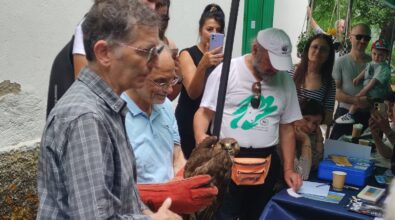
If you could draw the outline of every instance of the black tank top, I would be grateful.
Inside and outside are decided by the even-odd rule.
[[[184,86],[182,87],[180,95],[176,109],[175,114],[177,121],[178,126],[181,139],[181,146],[183,150],[185,157],[188,158],[192,150],[195,146],[194,134],[193,129],[193,118],[195,113],[199,107],[202,98],[202,94],[194,100],[189,97],[187,92]],[[196,45],[189,48],[183,49],[189,53],[196,67],[199,63],[203,56],[203,53],[199,50]],[[214,67],[208,69],[205,74],[205,83],[210,73]]]
[[[197,98],[194,100],[189,97],[187,92],[184,86],[183,85],[181,91],[180,96],[178,102],[177,108],[188,109],[188,112],[192,114],[198,109],[202,96],[202,95]],[[197,46],[193,46],[193,47],[185,49],[190,55],[196,67],[197,67],[199,63],[202,58],[203,54],[198,48]],[[184,110],[179,109],[183,112]]]

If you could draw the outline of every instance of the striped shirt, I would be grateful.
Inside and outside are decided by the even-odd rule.
[[[135,164],[134,155],[125,133],[124,121],[127,110],[125,103],[99,76],[87,68],[84,68],[78,79],[59,101],[49,115],[42,139],[39,159],[38,178],[39,206],[37,219],[151,219],[141,213],[146,208],[141,201],[136,187],[135,176]]]
[[[316,90],[310,90],[303,88],[296,88],[299,102],[303,99],[307,99],[306,98],[315,100],[323,104],[324,107],[326,111],[333,112],[334,110],[335,99],[336,93],[336,85],[334,80],[333,79],[330,81],[324,81],[322,84],[321,88],[320,88]],[[293,79],[294,75],[295,67],[293,70],[289,71],[289,73]]]

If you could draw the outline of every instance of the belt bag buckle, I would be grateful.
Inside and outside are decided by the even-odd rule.
[[[231,177],[233,181],[236,185],[259,185],[264,184],[267,174],[268,174],[271,162],[271,154],[265,158],[234,158]]]

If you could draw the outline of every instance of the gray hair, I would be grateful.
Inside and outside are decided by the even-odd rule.
[[[93,49],[98,40],[106,40],[110,45],[120,41],[125,41],[132,42],[136,39],[137,29],[139,26],[158,27],[159,23],[159,19],[156,13],[138,0],[96,0],[90,10],[87,14],[82,25],[84,45],[87,59],[89,61],[95,60],[95,55]]]

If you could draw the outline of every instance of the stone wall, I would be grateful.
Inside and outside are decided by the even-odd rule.
[[[30,143],[27,145],[19,145],[17,149],[7,152],[0,153],[0,174],[1,178],[0,185],[0,220],[13,219],[35,219],[38,205],[37,190],[37,166],[39,147],[39,142],[34,143]]]
[[[0,83],[0,220],[17,219],[35,219],[38,205],[37,192],[37,166],[39,147],[39,142],[45,122],[44,105],[43,101],[34,95],[22,90],[21,85],[17,83],[6,80]]]

